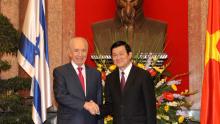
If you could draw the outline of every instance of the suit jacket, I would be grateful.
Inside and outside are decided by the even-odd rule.
[[[132,67],[128,76],[123,92],[121,92],[120,85],[119,70],[117,69],[108,76],[107,75],[106,81],[106,85],[105,90],[106,100],[105,104],[102,109],[102,113],[103,115],[112,114],[113,116],[113,124],[156,124],[156,101],[154,87],[153,82],[151,79],[150,75],[144,70],[132,65]]]
[[[132,51],[135,56],[138,52],[163,52],[164,48],[164,44],[166,39],[166,33],[167,25],[163,22],[154,19],[146,18],[145,18],[143,13],[141,13],[136,16],[135,21],[135,27],[134,32],[128,32],[125,30],[121,29],[122,23],[121,25],[121,21],[119,17],[113,18],[115,19],[110,19],[93,24],[92,26],[94,41],[95,44],[98,49],[99,54],[110,54],[110,46],[111,46],[113,42],[120,40],[127,41],[129,44],[133,49]]]
[[[58,104],[58,109],[57,116],[58,124],[97,124],[97,117],[92,115],[87,111],[83,108],[85,101],[89,101],[92,100],[97,103],[101,104],[101,98],[102,94],[101,87],[101,76],[99,72],[95,69],[86,66],[86,93],[87,91],[86,97],[80,83],[78,76],[71,63],[69,63],[62,66],[55,68],[53,73],[54,77],[54,89],[55,97],[59,105]]]

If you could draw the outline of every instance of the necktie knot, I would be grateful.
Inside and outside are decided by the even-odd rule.
[[[120,73],[124,76],[125,73],[123,72]]]
[[[78,67],[78,69],[77,67],[78,71],[82,72],[80,71],[82,71],[82,67]]]

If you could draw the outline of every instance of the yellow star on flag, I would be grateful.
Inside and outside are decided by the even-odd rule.
[[[212,59],[216,61],[220,62],[220,30],[216,31],[215,33],[211,34],[208,32],[207,31],[206,38],[206,44],[205,59],[205,65],[207,64],[210,59]]]

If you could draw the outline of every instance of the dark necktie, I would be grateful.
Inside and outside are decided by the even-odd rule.
[[[83,90],[85,94],[85,87],[84,78],[82,74],[82,67],[79,67],[77,68],[79,73],[78,74],[79,79]]]
[[[121,73],[121,82],[120,80],[121,91],[123,91],[125,84],[125,78],[124,74],[126,73],[122,72]]]

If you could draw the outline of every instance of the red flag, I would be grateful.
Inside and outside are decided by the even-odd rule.
[[[206,39],[205,62],[204,75],[202,91],[201,111],[200,114],[200,123],[203,124],[220,124],[220,1],[218,0],[209,0],[208,21],[207,26]]]

